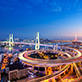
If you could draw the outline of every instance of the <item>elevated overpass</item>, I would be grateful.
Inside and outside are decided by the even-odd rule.
[[[30,65],[34,65],[33,64],[36,66],[39,65],[42,66],[46,66],[44,65],[48,66],[52,66],[50,67],[57,66],[65,64],[66,66],[60,70],[55,73],[54,73],[50,75],[45,76],[40,78],[38,78],[28,81],[29,82],[44,82],[44,80],[49,80],[50,78],[54,78],[54,79],[59,76],[62,76],[60,75],[64,73],[70,68],[72,71],[74,66],[75,70],[76,68],[77,77],[80,77],[81,75],[78,69],[76,64],[74,63],[81,61],[82,61],[82,56],[81,52],[75,49],[66,47],[62,47],[62,49],[69,49],[74,51],[77,52],[76,56],[72,57],[70,54],[66,53],[66,50],[65,52],[59,51],[56,52],[60,53],[65,54],[69,57],[66,59],[64,59],[60,60],[62,59],[49,60],[37,59],[28,57],[29,54],[31,53],[31,54],[35,51],[37,50],[26,51],[20,54],[19,57],[22,61],[24,61],[28,63],[30,63]],[[54,51],[53,49],[52,51]]]
[[[30,53],[32,53],[37,50],[26,51],[20,54],[19,57],[20,59],[28,63],[34,64],[45,65],[50,66],[54,66],[66,64],[75,63],[80,61],[81,59],[82,61],[82,55],[80,51],[79,53],[79,51],[75,49],[73,50],[77,52],[77,55],[73,57],[71,57],[68,53],[60,51],[57,51],[64,54],[65,54],[69,56],[69,58],[61,60],[62,59],[49,60],[37,59],[28,57],[29,52]],[[72,49],[74,48],[69,48]]]

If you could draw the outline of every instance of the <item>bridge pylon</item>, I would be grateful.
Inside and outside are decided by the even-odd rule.
[[[77,34],[75,34],[75,41],[77,41]]]
[[[53,50],[58,50],[58,44],[54,45],[53,46]]]
[[[13,34],[9,34],[9,50],[10,52],[13,46],[13,41],[14,43],[13,38]]]
[[[35,50],[39,50],[40,49],[40,45],[39,36],[39,32],[36,33],[35,45]]]

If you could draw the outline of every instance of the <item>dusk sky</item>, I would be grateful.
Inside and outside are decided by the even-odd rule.
[[[54,39],[58,37],[62,38],[65,37],[74,37],[75,33],[76,35],[77,33],[78,37],[82,37],[82,0],[0,0],[0,39],[4,39],[8,38],[8,34],[10,33],[11,34],[13,33],[15,38],[24,38],[28,39],[31,38],[35,38],[35,34],[36,32],[40,32],[40,38],[50,38]]]

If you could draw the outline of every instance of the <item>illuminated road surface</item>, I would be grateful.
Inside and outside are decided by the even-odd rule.
[[[28,53],[30,53],[35,51],[37,50],[26,51],[20,54],[19,53],[19,58],[24,61],[28,63],[33,64],[43,65],[52,66],[50,67],[55,66],[64,64],[68,64],[80,61],[82,59],[82,55],[81,52],[77,51],[79,50],[74,49],[77,53],[77,55],[73,57],[70,56],[69,58],[65,59],[59,59],[51,60],[37,59],[28,57]],[[69,56],[69,54],[61,51],[60,52]],[[26,57],[25,55],[26,53]]]

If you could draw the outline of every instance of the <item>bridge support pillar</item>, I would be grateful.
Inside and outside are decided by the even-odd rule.
[[[6,45],[7,47],[7,43],[6,41]]]
[[[66,74],[64,71],[64,76]]]
[[[74,63],[73,62],[74,69],[75,67],[76,76],[79,77],[81,76],[81,74],[76,64]]]
[[[59,69],[61,69],[61,65],[60,64]]]
[[[71,49],[69,51],[71,54]]]
[[[61,79],[61,75],[59,75],[59,79]]]
[[[52,82],[56,82],[55,78],[52,78]]]
[[[20,43],[20,49],[22,45]]]
[[[73,64],[71,64],[71,72],[73,72]]]
[[[45,64],[45,76],[47,71],[47,66]]]
[[[45,49],[47,49],[47,46],[45,46]]]
[[[56,46],[54,44],[53,46],[53,50],[56,50]]]
[[[34,65],[32,65],[32,70],[34,70]]]
[[[62,48],[59,50],[62,51]]]
[[[79,67],[81,67],[81,61],[79,61]]]

